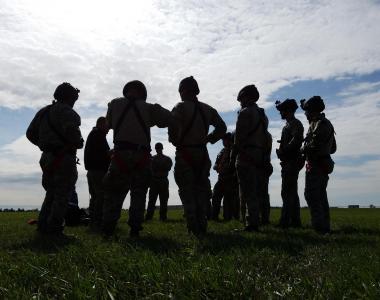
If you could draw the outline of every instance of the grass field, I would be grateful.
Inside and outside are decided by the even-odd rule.
[[[354,299],[363,298],[380,299],[380,209],[331,209],[334,234],[321,237],[308,228],[284,231],[272,226],[264,227],[261,233],[247,233],[234,230],[243,226],[238,222],[220,223],[210,222],[208,236],[201,241],[189,236],[182,218],[182,211],[170,211],[170,221],[163,223],[155,220],[145,225],[140,240],[129,239],[125,212],[120,222],[116,236],[109,241],[88,232],[86,227],[66,228],[65,232],[73,237],[61,242],[44,240],[35,233],[35,227],[25,224],[29,218],[36,217],[35,213],[0,213],[0,299],[44,299],[48,298],[89,299],[127,299],[136,298],[159,299],[189,299],[212,298],[224,299],[309,298],[323,299],[350,298]],[[303,209],[302,215],[304,224],[309,223],[309,212]],[[274,223],[279,217],[279,209],[273,209],[271,218]]]

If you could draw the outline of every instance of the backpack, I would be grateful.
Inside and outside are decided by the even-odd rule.
[[[52,105],[48,105],[37,112],[37,113],[31,122],[26,132],[26,136],[29,141],[33,144],[39,147],[39,134],[41,122],[43,118],[49,111]]]

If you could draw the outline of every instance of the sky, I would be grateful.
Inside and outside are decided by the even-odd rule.
[[[0,206],[27,207],[40,206],[43,200],[43,190],[40,184],[39,150],[25,139],[25,130],[38,109],[50,103],[56,86],[66,80],[82,91],[74,109],[82,116],[82,133],[86,138],[98,116],[105,115],[109,101],[122,95],[122,88],[126,82],[136,79],[143,81],[148,88],[148,102],[158,103],[170,110],[179,100],[178,83],[182,78],[192,75],[197,79],[201,92],[198,99],[218,109],[231,131],[234,127],[239,106],[236,96],[240,89],[247,84],[255,84],[260,92],[259,106],[265,108],[270,121],[270,129],[275,141],[279,139],[284,124],[274,106],[274,101],[289,98],[301,99],[319,95],[325,100],[327,116],[335,127],[338,150],[333,156],[336,166],[330,178],[328,192],[331,206],[343,206],[351,204],[380,206],[380,25],[380,2],[367,0],[317,1],[245,1],[204,0],[190,1],[153,0],[127,1],[102,1],[0,0]],[[281,184],[279,160],[272,154],[274,170],[270,184],[271,206],[281,206],[280,188]],[[77,187],[81,206],[87,207],[89,197],[83,164],[78,166],[79,176]],[[152,144],[159,141],[164,143],[164,151],[174,159],[174,149],[167,141],[167,130],[152,128]],[[169,204],[180,204],[177,188],[171,172]],[[300,172],[299,191],[302,205],[306,205],[303,195],[304,171]],[[213,162],[221,146],[220,142],[208,147]],[[307,122],[301,110],[296,113],[307,129]],[[216,175],[212,170],[211,181],[215,183]],[[126,208],[129,203],[129,195],[124,203]],[[78,156],[83,159],[83,151],[79,151]]]

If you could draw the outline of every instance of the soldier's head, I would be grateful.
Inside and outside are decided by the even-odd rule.
[[[288,119],[293,118],[296,110],[297,110],[298,106],[296,100],[292,99],[286,99],[286,100],[282,102],[280,101],[276,101],[275,104],[276,108],[280,113],[282,119]]]
[[[239,101],[242,107],[245,107],[248,103],[253,102],[257,102],[260,96],[258,91],[255,85],[251,84],[253,85],[248,85],[241,89],[238,94],[237,99],[237,101]]]
[[[97,128],[103,132],[103,133],[107,134],[109,131],[109,126],[107,121],[105,117],[101,116],[103,117],[99,117],[96,122],[96,128]]]
[[[222,140],[223,142],[223,146],[226,147],[230,147],[233,143],[233,137],[232,133],[228,132],[223,136]]]
[[[304,99],[300,101],[301,105],[301,107],[305,112],[306,118],[307,116],[308,121],[312,121],[317,119],[324,110],[325,109],[325,105],[323,99],[319,96],[314,96],[307,100],[307,101]]]
[[[182,101],[194,101],[197,97],[197,96],[200,92],[199,87],[197,81],[191,76],[185,78],[181,80],[178,91],[179,91]]]
[[[57,87],[54,93],[54,99],[55,99],[59,102],[65,103],[73,107],[75,102],[79,97],[80,90],[72,86],[70,83],[64,82]]]
[[[141,100],[146,101],[147,97],[147,91],[145,86],[141,81],[137,80],[134,80],[129,82],[124,86],[123,90],[123,94],[125,98],[132,100]]]
[[[155,149],[157,153],[158,154],[162,154],[163,152],[163,144],[159,142],[155,144]]]

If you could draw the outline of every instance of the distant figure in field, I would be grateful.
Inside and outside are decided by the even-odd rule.
[[[301,107],[304,111],[309,123],[309,127],[302,150],[306,157],[306,169],[305,192],[305,198],[310,209],[312,225],[317,232],[324,234],[330,232],[330,221],[329,206],[327,194],[327,187],[329,178],[328,174],[332,173],[334,167],[334,163],[330,155],[336,152],[336,144],[334,128],[330,121],[326,118],[324,113],[325,105],[323,99],[319,96],[314,96],[306,101],[301,99]]]
[[[105,117],[99,117],[96,122],[96,125],[89,134],[87,138],[84,153],[84,165],[87,172],[87,178],[90,197],[89,209],[90,217],[90,227],[95,230],[100,230],[102,222],[104,195],[103,179],[108,169],[110,162],[110,148],[107,141],[106,136],[109,131],[109,127]]]
[[[233,138],[231,133],[226,133],[223,139],[223,149],[219,152],[214,165],[214,169],[218,174],[218,179],[214,186],[212,197],[212,219],[218,222],[222,199],[223,199],[223,218],[227,221],[231,220],[232,218],[239,219],[239,210],[240,208],[238,195],[236,193],[237,182],[236,181],[235,166],[230,164],[230,159],[233,142]]]
[[[172,113],[176,121],[177,126],[170,127],[169,134],[170,141],[176,146],[176,153],[174,173],[175,179],[179,189],[179,195],[184,206],[188,231],[197,236],[204,234],[207,230],[207,213],[210,197],[211,185],[209,179],[211,164],[207,148],[207,143],[215,143],[224,136],[226,129],[226,125],[215,109],[205,103],[198,101],[197,96],[200,92],[197,81],[191,76],[183,79],[179,85],[179,93],[182,101],[173,108]],[[215,128],[213,132],[209,133],[210,124]]]
[[[157,126],[161,128],[167,127],[172,124],[173,119],[170,112],[159,105],[146,102],[147,96],[147,91],[145,85],[141,82],[136,80],[127,83],[123,90],[124,97],[116,98],[109,103],[106,119],[113,131],[114,151],[111,160],[110,166],[104,178],[105,194],[103,214],[103,223],[102,228],[105,235],[112,235],[114,231],[121,214],[122,205],[128,192],[131,191],[128,225],[130,226],[130,237],[138,237],[141,230],[144,217],[146,194],[149,186],[151,174],[150,167],[151,152],[150,143],[151,139],[150,132],[150,127]]]
[[[294,227],[301,227],[300,208],[300,202],[298,194],[298,178],[300,170],[303,168],[304,162],[300,149],[302,145],[303,139],[304,128],[301,122],[295,117],[295,113],[298,107],[297,102],[293,99],[287,99],[283,102],[277,101],[275,106],[280,113],[282,119],[287,121],[282,130],[281,138],[279,147],[276,151],[278,157],[281,162],[281,172],[282,180],[281,193],[283,204],[279,226],[283,228]]]
[[[26,135],[29,140],[43,151],[40,161],[40,165],[43,172],[42,179],[42,184],[46,192],[46,196],[42,205],[38,220],[38,231],[45,234],[59,235],[63,233],[64,219],[68,207],[68,203],[72,195],[78,175],[76,166],[77,162],[76,155],[77,149],[83,148],[83,139],[79,128],[81,124],[80,116],[73,109],[74,104],[78,98],[80,91],[68,83],[63,83],[56,88],[54,95],[56,101],[40,110],[33,119],[27,130]]]
[[[146,220],[152,220],[154,213],[157,199],[158,195],[160,199],[160,221],[167,221],[167,208],[169,196],[169,188],[168,173],[172,166],[172,162],[171,158],[163,154],[163,147],[162,143],[156,143],[155,148],[157,154],[152,157],[151,166],[152,177],[151,179],[149,193],[149,199],[146,216],[145,217]]]
[[[260,206],[264,204],[264,190],[262,186],[264,179],[266,167],[268,163],[268,154],[270,151],[272,142],[271,137],[268,131],[268,119],[263,109],[256,104],[259,98],[259,93],[255,85],[249,85],[241,89],[237,98],[241,106],[237,119],[234,146],[234,151],[237,151],[236,164],[239,186],[239,191],[242,207],[248,206],[248,218],[247,216],[245,231],[258,231],[260,223]]]

